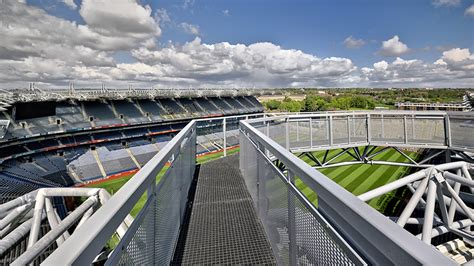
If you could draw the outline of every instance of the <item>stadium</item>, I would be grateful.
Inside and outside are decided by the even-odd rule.
[[[345,111],[302,113],[266,113],[256,96],[273,91],[248,89],[194,90],[127,90],[99,89],[40,90],[33,87],[27,90],[0,91],[0,165],[0,263],[16,265],[96,264],[100,265],[233,264],[325,265],[342,264],[435,264],[450,265],[471,263],[474,252],[472,226],[474,222],[473,192],[474,112],[416,111]]]

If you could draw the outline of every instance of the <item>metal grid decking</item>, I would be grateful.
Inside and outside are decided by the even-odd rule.
[[[201,166],[191,213],[185,232],[179,240],[173,264],[275,264],[275,260],[269,243],[266,238],[263,228],[255,212],[251,198],[238,168],[238,156],[234,155],[205,164]]]

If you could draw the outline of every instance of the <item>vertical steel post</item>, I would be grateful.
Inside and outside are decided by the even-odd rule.
[[[286,118],[286,126],[285,130],[286,140],[285,138],[286,142],[286,149],[289,150],[290,150],[290,143],[289,128],[289,118]]]
[[[351,142],[351,132],[350,121],[350,117],[348,114],[347,119],[347,126],[348,140],[348,144],[352,143]]]
[[[310,146],[312,149],[313,145],[313,134],[312,130],[313,132],[312,127],[312,118],[310,118],[309,121],[309,125],[310,141]]]
[[[444,120],[445,134],[445,142],[446,146],[450,147],[452,146],[451,131],[450,124],[450,120],[448,115],[446,115]]]
[[[289,265],[297,265],[297,252],[296,231],[296,214],[295,197],[292,193],[290,183],[293,184],[295,183],[294,175],[289,168],[287,174],[288,182],[287,186],[288,196],[288,226],[289,248]]]
[[[224,157],[228,156],[227,155],[227,146],[226,129],[226,119],[224,116],[223,121],[223,147],[224,145],[223,150],[224,148],[223,153]]]
[[[404,143],[406,144],[408,143],[407,128],[407,120],[405,114],[403,117],[403,121],[404,137]]]
[[[333,122],[332,115],[329,115],[329,122],[328,126],[329,138],[329,145],[332,146],[333,144]]]
[[[385,134],[383,133],[385,133],[384,122],[384,117],[382,113],[381,116],[381,126],[382,130],[381,134],[382,136],[380,137],[385,138]]]
[[[366,122],[367,138],[367,143],[371,144],[371,124],[370,120],[371,122],[370,114],[367,114],[366,118]]]
[[[296,141],[299,141],[299,121],[296,121]]]

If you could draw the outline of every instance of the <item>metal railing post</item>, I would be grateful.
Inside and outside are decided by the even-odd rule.
[[[329,115],[329,122],[328,127],[329,131],[328,129],[329,135],[329,143],[331,147],[333,144],[333,120],[332,115]]]
[[[313,145],[313,134],[312,130],[313,132],[312,122],[312,118],[310,118],[309,121],[309,125],[310,141],[310,146],[312,149]]]
[[[347,126],[348,140],[348,144],[352,143],[351,142],[351,133],[350,120],[350,116],[347,116]]]
[[[286,124],[285,133],[286,139],[285,137],[286,145],[286,149],[289,150],[290,150],[290,144],[289,127],[289,118],[286,118]]]
[[[294,175],[289,168],[287,172],[288,183],[286,184],[288,193],[288,226],[289,248],[289,265],[297,265],[297,251],[296,230],[296,214],[295,197],[292,193],[290,183],[293,184],[295,183]]]
[[[227,155],[227,146],[226,129],[226,119],[224,116],[223,121],[223,156],[226,157]]]
[[[299,142],[299,121],[296,121],[296,141]]]
[[[366,119],[367,119],[366,122],[367,138],[367,143],[371,144],[371,119],[370,114],[367,114]]]
[[[407,122],[406,116],[404,114],[403,118],[403,122],[404,136],[404,143],[406,144],[408,143]]]
[[[444,118],[445,136],[445,144],[449,147],[453,146],[452,145],[451,132],[450,123],[450,119],[448,115],[447,114]]]

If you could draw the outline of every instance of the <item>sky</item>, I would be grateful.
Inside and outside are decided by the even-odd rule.
[[[162,1],[140,0],[0,0],[0,88],[26,88],[31,81],[39,88],[67,88],[71,82],[76,88],[101,86],[123,88],[224,88],[314,87],[318,88],[343,87],[474,87],[474,0],[286,0],[212,0],[168,0]]]

